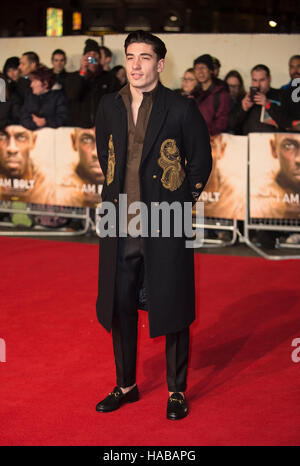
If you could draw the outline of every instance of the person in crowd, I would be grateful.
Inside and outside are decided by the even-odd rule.
[[[110,67],[113,55],[110,49],[104,46],[100,46],[100,63],[104,71],[110,71]]]
[[[232,70],[227,73],[224,80],[228,87],[231,99],[231,107],[229,117],[228,129],[232,128],[233,124],[232,123],[232,117],[234,117],[235,107],[240,104],[241,101],[244,97],[246,93],[242,77],[237,70]],[[235,134],[242,134],[242,128],[237,128],[236,126],[235,130]]]
[[[199,83],[193,93],[195,99],[199,110],[205,119],[210,135],[215,135],[226,131],[228,123],[228,118],[230,110],[230,95],[225,84],[214,75],[214,66],[212,57],[208,54],[204,54],[194,60],[194,69],[195,75]]]
[[[221,64],[218,58],[214,57],[212,57],[213,63],[214,68],[213,73],[216,78],[219,78],[220,71],[221,67]]]
[[[72,149],[78,153],[78,159],[72,168],[72,172],[63,178],[57,187],[56,198],[58,205],[74,206],[79,207],[93,207],[101,201],[101,196],[102,186],[104,182],[104,176],[99,163],[97,155],[95,132],[95,128],[90,128],[83,129],[79,128],[75,128],[71,135],[71,141]]]
[[[71,107],[71,117],[70,126],[86,128],[91,128],[95,126],[95,118],[97,109],[100,101],[103,95],[121,89],[120,83],[111,72],[105,71],[100,63],[100,48],[97,42],[91,39],[87,39],[85,45],[81,62],[80,70],[69,74],[66,79],[66,86],[65,91]]]
[[[1,100],[0,107],[0,129],[3,130],[6,126],[11,125],[18,122],[19,118],[21,105],[16,93],[12,92],[12,88],[9,86],[9,82],[7,78],[4,74],[0,73],[0,79],[5,82],[5,88],[2,96],[4,101]]]
[[[251,132],[273,132],[277,130],[284,130],[286,125],[286,117],[283,111],[282,107],[283,91],[278,89],[271,88],[271,76],[269,68],[263,64],[258,64],[251,69],[251,76],[252,88],[246,94],[239,104],[235,106],[231,116],[229,130],[236,132],[241,130],[242,134],[246,135]],[[266,120],[265,116],[269,117]],[[262,113],[264,116],[262,119]]]
[[[121,65],[116,65],[111,71],[114,76],[118,79],[122,88],[126,83],[127,85],[127,80],[126,69]]]
[[[291,86],[292,82],[295,78],[300,78],[300,55],[292,55],[294,56],[290,57],[288,65],[289,65],[289,71],[290,79],[289,83],[286,84],[281,87],[281,89],[285,90]]]
[[[30,154],[36,145],[37,134],[27,129],[20,125],[12,125],[0,130],[0,188],[2,200],[9,200],[12,198],[19,201],[35,203],[52,203],[55,194],[53,185],[45,180],[45,176],[35,164],[32,159]]]
[[[244,97],[246,93],[244,86],[243,80],[241,74],[236,70],[230,70],[226,75],[224,79],[228,86],[229,91],[232,102],[235,102]]]
[[[193,68],[190,68],[186,70],[182,79],[182,85],[180,89],[176,89],[175,91],[183,96],[188,97],[192,97],[193,92],[198,83],[195,73]]]
[[[27,96],[21,110],[20,123],[26,128],[33,130],[45,127],[49,127],[56,128],[67,125],[69,121],[69,107],[68,102],[62,90],[56,90],[55,77],[53,71],[45,67],[42,66],[29,74],[31,91]]]
[[[20,58],[19,68],[21,76],[16,83],[16,91],[23,105],[25,98],[30,92],[30,83],[29,74],[34,71],[40,66],[40,62],[39,57],[35,52],[29,51],[31,52],[25,52]]]
[[[65,68],[67,61],[67,57],[65,51],[64,51],[60,49],[57,49],[53,51],[51,58],[51,62],[53,67],[52,70],[55,75],[56,81],[56,82],[60,84],[63,90],[65,89],[65,83],[67,75],[67,72]]]
[[[13,83],[17,82],[20,76],[19,64],[20,62],[19,57],[15,56],[11,57],[9,57],[5,62],[4,66],[3,67],[3,73],[9,82],[13,82]]]

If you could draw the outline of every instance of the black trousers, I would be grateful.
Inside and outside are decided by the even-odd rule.
[[[119,238],[119,243],[115,289],[114,314],[113,313],[112,332],[116,371],[117,385],[124,388],[133,385],[136,381],[137,330],[138,318],[138,314],[139,290],[143,282],[144,276],[144,256],[142,238],[125,237],[127,238]],[[168,390],[177,392],[186,390],[186,382],[188,361],[189,345],[189,327],[181,331],[166,335],[166,360],[167,380]]]

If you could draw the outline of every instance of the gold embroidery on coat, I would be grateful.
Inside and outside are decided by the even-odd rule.
[[[112,134],[111,134],[109,138],[108,149],[108,163],[106,179],[107,185],[111,184],[114,178],[115,166],[115,154],[113,141]]]
[[[181,185],[185,177],[185,172],[181,164],[181,157],[178,148],[174,139],[166,139],[161,146],[160,153],[161,155],[158,161],[159,166],[163,169],[163,173],[161,179],[162,185],[167,189],[171,191],[178,189]]]

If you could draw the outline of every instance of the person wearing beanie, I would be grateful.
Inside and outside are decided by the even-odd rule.
[[[90,128],[94,127],[97,108],[101,99],[104,94],[116,91],[120,89],[120,84],[116,77],[109,71],[105,71],[100,63],[100,46],[94,39],[86,39],[79,70],[69,74],[66,80],[66,94],[70,102],[71,114],[70,126],[86,128]]]
[[[214,64],[213,57],[208,54],[203,54],[194,60],[194,72],[199,83],[193,94],[199,110],[204,118],[208,127],[209,132],[212,136],[226,131],[228,123],[228,117],[230,110],[230,96],[226,84],[214,76]]]

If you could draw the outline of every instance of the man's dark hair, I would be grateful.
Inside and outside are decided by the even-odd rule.
[[[300,55],[296,54],[296,55],[291,56],[289,60],[289,65],[290,63],[293,59],[299,59],[300,61]]]
[[[39,66],[39,57],[35,52],[29,51],[31,52],[27,52],[23,53],[23,56],[27,56],[28,61],[31,63],[36,63],[37,66]]]
[[[125,54],[129,45],[133,43],[145,43],[151,45],[159,60],[165,58],[167,51],[166,47],[163,41],[159,38],[146,31],[141,30],[137,30],[129,34],[126,39],[124,44]]]
[[[111,57],[112,57],[112,53],[110,49],[104,46],[100,46],[100,52],[102,49],[106,58]]]
[[[54,56],[60,54],[58,55],[63,55],[65,60],[66,60],[66,55],[65,51],[64,51],[61,49],[57,49],[55,50],[54,50],[51,56],[51,60],[52,60]]]
[[[265,71],[266,74],[269,78],[270,76],[270,70],[266,65],[262,64],[259,64],[255,66],[251,69],[251,74],[254,71]]]

